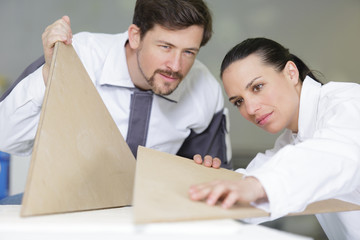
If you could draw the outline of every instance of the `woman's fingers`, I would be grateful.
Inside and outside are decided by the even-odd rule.
[[[234,181],[217,181],[195,185],[189,189],[189,194],[191,199],[196,201],[205,200],[208,205],[214,205],[218,202],[222,202],[222,207],[226,208],[230,208],[238,202],[247,203],[253,202],[262,199],[266,200],[267,196],[260,182],[256,178],[252,177],[245,177],[247,178]]]
[[[208,186],[208,184],[201,184],[199,185],[195,185],[190,187],[189,192],[190,198],[193,200],[198,201],[203,200],[207,198],[211,191],[211,187]]]
[[[206,199],[207,204],[211,205],[215,205],[221,197],[225,197],[229,193],[229,189],[227,187],[225,182],[220,182],[215,184],[208,188],[211,188],[210,192],[209,192],[207,200]]]
[[[207,204],[211,205],[215,205],[219,199],[226,195],[229,191],[225,183],[219,182],[220,181],[217,181],[213,182],[202,184],[191,186],[189,190],[190,199],[198,201],[202,200],[206,200]]]
[[[225,208],[229,208],[236,204],[238,202],[239,198],[239,196],[237,192],[231,191],[223,201],[222,203],[222,207]]]

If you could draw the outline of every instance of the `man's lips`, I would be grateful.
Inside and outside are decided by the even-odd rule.
[[[162,77],[169,81],[174,81],[178,80],[178,77],[174,76],[161,73],[159,73]]]
[[[255,119],[256,123],[257,124],[262,126],[266,124],[273,112],[267,114],[265,114]]]

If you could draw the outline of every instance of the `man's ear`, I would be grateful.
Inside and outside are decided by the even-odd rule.
[[[286,76],[296,85],[300,80],[299,77],[299,71],[296,65],[293,61],[288,61],[286,64],[284,69],[285,71]]]
[[[131,24],[128,29],[128,32],[129,44],[132,49],[136,49],[140,46],[141,38],[141,33],[140,29],[137,25],[133,24]]]

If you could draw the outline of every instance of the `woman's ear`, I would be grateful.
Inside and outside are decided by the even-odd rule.
[[[128,29],[128,32],[129,44],[132,49],[136,49],[140,46],[141,38],[141,33],[140,29],[137,25],[133,24],[131,24]]]
[[[288,61],[285,66],[285,73],[288,78],[296,85],[299,81],[299,73],[298,69],[296,65],[293,61]]]

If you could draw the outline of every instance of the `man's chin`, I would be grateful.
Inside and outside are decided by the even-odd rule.
[[[156,89],[152,91],[154,92],[154,93],[158,95],[166,96],[171,94],[174,90],[172,89],[165,89],[167,90],[161,89]]]
[[[171,84],[163,84],[160,86],[156,85],[158,86],[153,87],[153,89],[152,89],[155,94],[166,96],[171,94],[171,93],[175,91],[178,86],[180,82],[179,80],[179,82]]]

